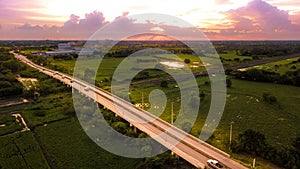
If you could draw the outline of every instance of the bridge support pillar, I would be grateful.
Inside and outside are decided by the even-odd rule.
[[[130,127],[134,127],[133,128],[134,133],[137,133],[137,129],[134,125],[130,123]]]
[[[97,107],[100,108],[104,108],[104,106],[102,104],[98,103],[97,102]]]

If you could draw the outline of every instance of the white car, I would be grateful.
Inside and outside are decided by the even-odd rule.
[[[224,168],[224,166],[216,160],[211,159],[207,160],[207,162],[208,166],[214,169],[219,169]]]
[[[91,89],[89,87],[85,87],[84,89],[85,91],[89,91]]]

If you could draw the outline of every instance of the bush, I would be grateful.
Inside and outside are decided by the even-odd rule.
[[[168,82],[164,80],[165,81],[161,81],[160,86],[160,87],[167,88],[168,86]]]
[[[230,79],[226,79],[226,85],[229,89],[232,85],[232,81]]]
[[[296,69],[298,68],[294,65],[290,68],[292,69]]]
[[[234,61],[238,61],[236,62],[240,61],[240,58],[234,58]]]
[[[33,115],[40,117],[44,117],[46,115],[44,111],[37,111],[33,113],[35,114]]]
[[[190,59],[184,59],[184,63],[189,64],[190,63]]]
[[[274,96],[266,92],[264,92],[262,96],[263,96],[264,101],[265,101],[271,104],[274,103],[278,102],[277,101],[277,98]]]
[[[204,85],[210,85],[210,81],[206,81],[205,80]]]
[[[201,91],[199,95],[200,99],[200,101],[204,100],[205,96],[205,95],[204,91]]]
[[[254,156],[261,156],[265,153],[265,149],[267,146],[265,136],[259,132],[249,129],[243,133],[239,135],[239,142],[237,146],[237,150],[243,152],[250,154]]]
[[[276,97],[271,95],[269,98],[269,102],[272,103],[278,102],[277,101]]]

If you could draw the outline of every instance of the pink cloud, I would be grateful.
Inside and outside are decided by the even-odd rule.
[[[141,22],[143,23],[138,22],[134,19],[128,17],[128,12],[123,13],[121,16],[115,18],[116,23],[115,21],[110,22],[106,21],[104,15],[100,12],[95,11],[85,15],[85,18],[80,18],[79,16],[72,14],[68,20],[60,27],[56,26],[44,25],[35,25],[27,23],[5,31],[0,31],[1,35],[0,38],[3,39],[87,39],[100,28],[103,28],[101,38],[104,39],[112,39],[119,40],[119,38],[125,38],[132,35],[126,34],[129,32],[133,33],[133,35],[138,32],[147,33],[158,33],[172,36],[176,37],[180,39],[191,39],[200,38],[203,39],[203,36],[199,37],[198,28],[192,27],[180,27],[172,25],[167,25],[163,23],[152,23],[151,21]],[[104,26],[109,23],[111,25],[107,28]]]
[[[17,29],[28,30],[34,30],[34,31],[38,30],[42,30],[43,28],[40,26],[39,25],[33,26],[31,24],[25,23],[24,25],[17,27]]]
[[[91,13],[85,15],[85,18],[81,19],[80,18],[80,17],[73,14],[71,15],[69,20],[65,22],[63,26],[60,28],[59,32],[66,38],[72,38],[76,37],[80,38],[84,38],[88,37],[97,30],[103,26],[108,23],[105,19],[102,12],[95,11]]]
[[[277,39],[300,40],[300,13],[293,15],[289,15],[287,11],[280,10],[275,6],[270,5],[262,0],[253,0],[243,7],[223,12],[226,17],[226,23],[225,20],[222,24],[214,25],[214,28],[205,28],[201,30],[211,39],[255,39],[259,40],[272,39]],[[176,35],[190,39],[195,38],[195,28],[181,28],[176,26],[166,25],[163,23],[153,23],[149,21],[145,23],[138,23],[128,17],[128,12],[125,12],[121,15],[115,18],[115,20],[120,20],[116,23],[106,21],[106,20],[102,12],[95,11],[88,14],[87,13],[83,19],[74,14],[61,26],[53,26],[41,23],[42,24],[33,24],[30,22],[25,21],[25,24],[8,29],[5,23],[1,22],[2,29],[0,25],[0,38],[3,39],[87,39],[96,31],[101,28],[105,28],[105,24],[112,23],[111,30],[106,30],[107,38],[120,37],[123,28],[135,30],[151,30],[155,27],[163,30],[162,34],[171,35]],[[215,0],[219,3],[227,3],[227,0]],[[0,14],[2,9],[6,9],[6,7],[0,7]],[[0,0],[1,3],[4,0]]]
[[[226,14],[226,19],[230,21],[229,27],[218,30],[220,31],[219,37],[223,37],[224,40],[229,38],[234,39],[238,38],[249,39],[296,39],[300,39],[300,25],[291,22],[290,17],[287,11],[280,10],[275,6],[273,6],[261,0],[254,0],[249,2],[247,6],[225,12],[222,14]],[[216,27],[225,27],[222,25],[216,25]]]

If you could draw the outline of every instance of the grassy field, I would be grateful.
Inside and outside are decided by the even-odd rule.
[[[248,129],[252,129],[260,132],[264,134],[269,144],[280,149],[286,148],[299,133],[300,123],[299,125],[300,117],[299,110],[298,108],[300,100],[300,88],[291,86],[245,81],[232,79],[232,87],[228,89],[226,105],[223,115],[218,127],[213,134],[214,137],[209,140],[211,144],[225,151],[229,151],[229,137],[230,123],[234,121],[233,128],[233,139],[237,139],[238,135]],[[201,101],[198,117],[191,131],[192,135],[199,136],[205,121],[210,105],[210,86],[204,85],[207,78],[197,78],[201,90],[205,91],[207,95],[202,103]],[[277,98],[278,103],[274,104],[269,104],[263,100],[262,95],[265,91],[271,93]],[[170,104],[168,104],[163,115],[160,117],[170,122]],[[262,168],[267,168],[271,165],[262,160],[258,160],[256,164]],[[244,161],[248,164],[250,164],[252,159],[246,156],[241,159],[239,155],[235,155],[236,158]],[[172,96],[172,89],[168,89],[167,96]],[[178,110],[179,104],[175,102],[174,109]],[[141,95],[136,94],[136,98],[141,98]],[[175,115],[179,111],[174,111]],[[152,88],[148,87],[145,91]],[[148,97],[145,94],[144,97]],[[179,95],[173,95],[177,97]]]
[[[0,137],[0,168],[7,169],[33,169],[31,168],[47,169],[49,168],[40,149],[31,132],[23,132],[15,134],[3,136]]]
[[[248,129],[252,129],[265,134],[269,143],[275,146],[281,146],[288,145],[293,138],[298,134],[300,115],[297,107],[299,106],[300,98],[300,88],[292,86],[245,81],[232,79],[232,87],[228,88],[226,104],[225,110],[218,128],[214,134],[215,138],[212,143],[219,146],[220,148],[225,149],[229,141],[229,130],[230,124],[233,120],[234,134],[234,138],[237,138],[237,135]],[[200,133],[208,112],[210,105],[210,86],[203,84],[209,79],[201,77],[197,79],[200,91],[205,91],[206,95],[205,99],[201,103],[198,118],[192,130],[192,134],[197,135]],[[167,121],[170,121],[170,100],[174,100],[175,117],[178,110],[180,103],[175,99],[181,96],[178,94],[178,88],[173,88],[174,84],[169,84],[170,87],[164,90],[168,98],[170,99],[163,114],[160,117]],[[144,94],[144,103],[148,102],[148,95],[152,90],[158,88],[153,85],[144,86],[136,86],[132,88],[131,96],[133,103],[141,103],[142,93]],[[264,101],[261,95],[265,92],[269,92],[277,98],[278,102],[274,104],[270,104]]]
[[[300,88],[291,86],[271,84],[269,83],[261,83],[237,80],[233,79],[232,81],[233,85],[232,88],[228,89],[226,107],[220,124],[215,133],[216,138],[214,142],[220,141],[224,143],[228,142],[229,136],[229,124],[233,120],[234,134],[235,139],[238,134],[247,129],[252,129],[260,132],[264,134],[271,145],[281,147],[285,145],[289,145],[299,132],[300,125],[299,127],[300,116],[298,107],[300,100]],[[263,100],[262,95],[263,92],[268,92],[273,94],[277,99],[279,103],[271,104],[267,103]]]
[[[22,127],[21,123],[17,122],[15,117],[14,117],[10,115],[2,115],[4,116],[0,116],[0,136],[3,135],[17,131],[22,130],[23,126]]]
[[[27,106],[23,109],[22,113],[24,117],[28,122],[28,125],[35,125],[47,123],[61,119],[65,118],[69,115],[71,115],[67,113],[72,113],[73,109],[72,102],[72,96],[71,92],[67,92],[69,93],[63,93],[53,94],[49,96],[45,97],[41,97],[36,103],[32,103]]]
[[[252,59],[252,57],[250,56],[241,56],[237,55],[235,51],[231,50],[233,51],[225,51],[228,53],[225,54],[221,53],[223,54],[219,54],[219,56],[225,59],[229,59],[234,60],[235,58],[239,58],[241,60],[248,59]]]
[[[84,132],[76,118],[71,118],[63,121],[56,122],[48,125],[39,127],[36,129],[41,138],[42,141],[46,147],[53,159],[58,168],[97,168],[101,169],[105,168],[114,169],[131,169],[136,167],[143,162],[143,159],[131,159],[118,156],[112,154],[104,150],[95,144]]]
[[[100,81],[104,81],[106,79],[110,79],[114,73],[119,64],[123,61],[124,58],[105,57],[102,61],[100,65],[96,65],[98,64],[98,60],[96,59],[88,59],[80,60],[80,62],[77,62],[77,69],[76,76],[79,77],[83,77],[84,73],[84,72],[87,68],[91,69],[92,68],[98,68],[98,71],[96,75],[96,79]],[[133,58],[129,61],[134,64],[131,64],[125,67],[129,69],[128,71],[132,70],[139,71],[143,70],[144,67],[148,65],[159,64],[160,61],[174,61],[179,62],[183,64],[183,60],[186,59],[190,59],[191,63],[187,65],[193,71],[199,72],[200,71],[204,71],[205,69],[200,59],[194,55],[180,54],[177,55],[179,59],[180,60],[174,60],[173,55],[169,55],[165,54],[166,55],[160,55],[156,56],[157,61],[156,59],[155,63],[140,62],[137,60],[143,60],[143,59],[147,60],[147,57],[143,57]],[[51,58],[48,59],[50,60],[52,65],[55,65],[63,67],[67,69],[68,73],[72,74],[74,69],[76,62],[75,60],[55,60]],[[161,74],[156,71],[148,70],[150,78],[151,77],[156,77],[161,76],[159,75]],[[176,72],[176,69],[172,70],[172,71]],[[193,63],[196,62],[198,63]]]
[[[232,87],[228,88],[226,106],[220,122],[211,139],[208,140],[211,144],[225,151],[229,152],[229,137],[230,123],[233,122],[233,140],[237,139],[238,135],[249,129],[261,132],[265,135],[268,143],[269,144],[280,149],[286,148],[299,133],[300,123],[300,116],[298,107],[300,102],[300,88],[292,86],[274,84],[270,83],[262,83],[232,79]],[[207,113],[210,107],[210,86],[204,83],[209,79],[206,77],[197,78],[200,91],[205,91],[206,95],[204,100],[201,102],[198,117],[191,131],[192,135],[199,136],[207,116]],[[147,86],[138,86],[132,89],[131,95],[135,103],[136,102],[141,102],[141,90],[144,94],[144,102],[148,102],[147,97],[149,92],[156,88],[152,85]],[[277,98],[278,102],[274,104],[267,103],[263,100],[262,95],[265,92],[269,92]],[[179,96],[175,88],[173,88],[174,84],[170,84],[168,89],[164,89],[167,96],[173,100]],[[169,100],[164,112],[160,117],[165,120],[170,122],[171,105]],[[241,160],[250,165],[252,159],[247,156],[234,155],[236,158]],[[258,160],[256,164],[262,168],[270,168],[271,164],[267,163],[263,160]],[[174,101],[175,119],[177,115],[180,102]]]
[[[230,122],[233,122],[233,138],[237,139],[238,135],[248,129],[252,129],[263,133],[266,137],[269,144],[279,148],[283,148],[287,145],[289,145],[299,132],[300,124],[299,126],[300,117],[298,107],[300,100],[300,88],[291,86],[245,81],[232,79],[232,87],[228,88],[226,106],[220,123],[214,133],[214,137],[209,140],[211,144],[220,148],[228,152]],[[174,118],[176,118],[180,104],[177,100],[179,96],[178,88],[174,88],[175,84],[169,84],[169,87],[163,89],[155,85],[146,85],[144,84],[131,86],[130,93],[130,98],[133,103],[142,103],[142,92],[144,96],[144,103],[148,103],[148,96],[151,91],[155,89],[160,89],[164,91],[169,99],[164,111],[160,116],[163,119],[170,122],[171,101],[174,101]],[[205,85],[205,82],[209,79],[206,77],[196,78],[199,86],[199,91],[205,91],[206,95],[204,101],[201,102],[199,114],[196,122],[193,127],[191,133],[196,136],[200,134],[206,118],[210,105],[210,85]],[[276,97],[278,102],[274,104],[269,104],[263,100],[262,95],[265,92],[270,93]],[[109,58],[104,66],[107,66],[107,76],[109,76],[115,67],[110,64],[116,65],[114,58]],[[273,63],[269,63],[272,65],[279,64],[284,65],[298,59],[298,58]],[[228,57],[236,58],[233,54],[229,52]]]
[[[300,62],[296,62],[300,59],[300,57],[296,57],[296,58],[289,59],[275,62],[265,64],[257,66],[251,67],[249,69],[253,68],[260,69],[264,70],[271,71],[282,74],[286,73],[288,71],[292,71],[300,68]]]

